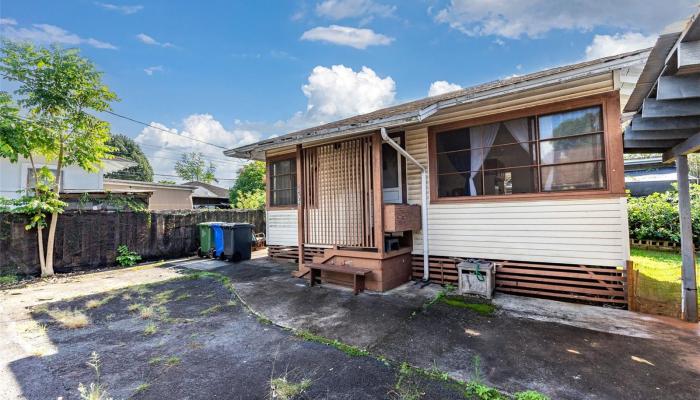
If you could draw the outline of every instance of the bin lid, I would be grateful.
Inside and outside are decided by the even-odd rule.
[[[221,225],[225,223],[223,222],[215,221],[213,222],[204,222],[198,223],[198,226],[206,226],[217,225]]]
[[[220,223],[223,228],[229,229],[248,228],[252,228],[253,226],[252,224],[246,223],[235,222],[231,223]]]

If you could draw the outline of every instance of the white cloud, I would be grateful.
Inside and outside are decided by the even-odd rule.
[[[552,30],[576,30],[587,31],[599,26],[605,26],[646,31],[648,33],[658,32],[666,25],[694,13],[696,0],[648,0],[641,2],[637,0],[623,0],[600,2],[585,0],[524,0],[515,2],[508,0],[452,0],[447,7],[439,10],[435,18],[439,22],[446,23],[470,36],[495,35],[509,38],[530,37],[539,37]]]
[[[110,11],[113,11],[128,15],[136,13],[140,11],[144,8],[142,5],[118,5],[107,3],[95,2],[96,5]]]
[[[612,35],[595,35],[590,45],[586,47],[586,59],[590,60],[641,49],[653,46],[656,40],[656,35],[644,35],[640,33],[630,32]]]
[[[366,23],[374,16],[383,17],[390,17],[395,11],[397,7],[377,3],[371,0],[326,0],[317,4],[316,9],[316,14],[320,16],[336,20],[351,18],[362,17]]]
[[[118,49],[112,44],[92,38],[85,38],[54,25],[44,24],[34,24],[30,27],[18,27],[17,22],[5,17],[0,25],[0,36],[10,40],[19,41],[28,41],[41,44],[50,44],[55,43],[74,46],[85,44],[100,49]]]
[[[159,65],[157,66],[153,66],[145,68],[144,71],[147,75],[151,76],[156,72],[161,72],[164,70],[163,66]]]
[[[308,83],[302,86],[302,91],[308,100],[305,119],[312,123],[323,123],[358,114],[370,112],[391,105],[395,98],[395,81],[390,77],[380,78],[372,69],[363,66],[361,70],[357,72],[343,65],[335,65],[329,68],[320,66],[314,68],[308,78]]]
[[[459,90],[462,88],[460,85],[441,80],[431,83],[428,94],[429,97],[451,92]]]
[[[239,167],[246,162],[239,160],[221,161],[229,159],[222,154],[222,149],[193,140],[187,138],[192,138],[227,148],[231,148],[251,143],[260,140],[260,134],[254,131],[239,129],[228,130],[210,114],[193,114],[182,120],[182,130],[178,130],[157,122],[152,121],[150,125],[175,133],[169,134],[153,127],[145,127],[135,139],[137,143],[144,145],[143,149],[156,172],[160,174],[168,174],[175,175],[174,166],[179,154],[191,152],[201,152],[217,166],[216,174],[217,178],[230,178],[236,175]],[[232,184],[231,180],[220,180],[220,185],[225,186]]]
[[[389,45],[394,39],[385,35],[376,33],[370,29],[346,27],[344,26],[332,25],[328,27],[317,27],[302,33],[301,40],[318,41],[322,41],[340,45],[349,46],[358,49],[364,49],[369,46],[378,45]]]
[[[144,44],[157,46],[169,48],[170,47],[175,47],[175,45],[169,42],[160,42],[154,38],[148,35],[143,33],[136,34],[136,38]]]

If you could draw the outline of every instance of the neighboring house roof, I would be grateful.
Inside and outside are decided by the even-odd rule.
[[[647,182],[668,181],[672,182],[677,180],[676,164],[664,164],[661,157],[654,157],[652,158],[624,160],[625,174],[625,183],[642,182]],[[697,177],[689,175],[689,179],[697,181]]]
[[[114,158],[102,160],[103,165],[102,169],[103,173],[110,173],[118,171],[127,168],[133,167],[138,165],[138,163],[128,159],[121,157],[112,157]]]
[[[650,158],[630,159],[624,160],[624,168],[626,172],[640,170],[647,170],[653,168],[669,167],[669,164],[664,164],[661,157],[654,157]]]
[[[183,183],[183,185],[197,187],[193,193],[193,197],[206,198],[214,198],[229,199],[229,190],[224,188],[213,185],[207,183],[196,181],[189,182]]]
[[[144,191],[149,191],[149,189],[155,190],[159,189],[163,189],[186,190],[194,192],[198,188],[194,186],[172,184],[159,183],[149,182],[137,181],[114,179],[104,179],[104,183],[112,185],[122,186],[132,192],[140,189]]]
[[[262,152],[275,148],[287,146],[310,140],[315,140],[366,132],[384,127],[395,127],[424,121],[443,109],[543,87],[605,73],[638,64],[646,59],[649,49],[644,49],[603,58],[545,70],[529,74],[491,82],[436,96],[426,98],[378,110],[261,141],[256,143],[224,151],[224,155],[243,158],[262,158]]]

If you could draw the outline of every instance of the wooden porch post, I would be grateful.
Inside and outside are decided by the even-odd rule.
[[[380,133],[376,132],[372,137],[372,160],[373,188],[374,220],[374,228],[375,246],[380,254],[384,254],[384,237],[383,214],[383,199],[382,166],[382,139]]]
[[[678,184],[681,244],[682,262],[682,316],[684,320],[691,322],[698,322],[697,295],[697,291],[695,259],[695,252],[693,240],[691,214],[691,207],[689,189],[689,173],[687,155],[677,155],[676,161]]]
[[[301,271],[305,264],[304,253],[305,212],[304,207],[305,207],[304,200],[304,170],[302,145],[298,144],[296,147],[296,169],[297,191],[296,195],[297,197],[297,205],[298,247],[298,260],[299,270]]]

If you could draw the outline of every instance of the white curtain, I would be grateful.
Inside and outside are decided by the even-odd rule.
[[[530,153],[529,148],[529,139],[528,118],[521,118],[519,119],[505,121],[504,124],[514,138],[518,141],[520,145],[526,152]]]
[[[470,195],[475,197],[477,194],[474,179],[482,165],[497,135],[500,123],[478,126],[470,128],[470,141],[471,147],[479,147],[483,149],[479,151],[471,151],[471,164],[470,168],[471,172],[469,177]]]

